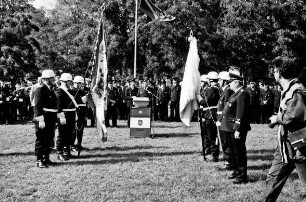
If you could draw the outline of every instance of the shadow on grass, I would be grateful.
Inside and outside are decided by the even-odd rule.
[[[161,153],[155,152],[140,152],[113,154],[115,153],[107,154],[100,154],[86,155],[82,155],[76,159],[75,159],[76,161],[66,162],[68,163],[66,164],[75,164],[79,165],[90,164],[101,164],[108,163],[112,164],[128,162],[137,162],[145,160],[153,160],[149,157],[156,157],[171,156],[192,155],[198,152],[196,151],[184,151],[180,152],[165,152]],[[103,160],[98,159],[87,161],[77,161],[78,159],[92,159],[94,158],[111,158],[109,159],[101,159]]]
[[[122,146],[124,147],[115,146],[102,148],[96,147],[89,149],[91,151],[107,151],[107,150],[122,151],[134,150],[143,149],[153,149],[164,148],[168,148],[166,147],[162,147],[146,146],[136,146],[138,145],[130,147],[126,147]]]
[[[255,154],[261,153],[265,154],[266,153],[270,153],[274,154],[275,150],[276,149],[260,149],[256,150],[254,149],[250,149],[252,150],[247,150],[248,153],[257,153]]]
[[[180,128],[183,126],[178,126],[164,125],[154,125],[154,124],[153,122],[152,127],[157,128],[168,128],[172,129],[176,128]]]
[[[265,181],[267,178],[267,173],[263,172],[261,173],[251,173],[248,177],[248,179],[250,183],[254,183],[258,181]]]
[[[248,167],[249,170],[267,170],[271,167],[272,163],[272,161],[269,163],[265,163],[257,165],[249,166]]]
[[[167,137],[165,138],[174,137],[187,137],[195,135],[199,135],[199,133],[169,133],[165,134],[151,134],[155,137],[153,138],[158,138]]]
[[[259,150],[248,150],[247,152],[248,160],[252,160],[254,161],[259,160],[268,161],[272,161],[274,156],[275,149],[261,149]]]
[[[34,152],[23,152],[25,153],[19,152],[13,152],[9,153],[0,153],[0,157],[15,156],[29,156],[27,155],[33,156],[34,154]]]

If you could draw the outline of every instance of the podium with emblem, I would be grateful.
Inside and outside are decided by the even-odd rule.
[[[149,98],[147,97],[133,97],[133,107],[129,110],[131,110],[130,115],[130,137],[139,138],[150,137],[151,127],[151,109],[152,108],[148,107],[149,103]]]

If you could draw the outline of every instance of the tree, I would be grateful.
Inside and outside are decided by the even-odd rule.
[[[31,36],[34,31],[39,31],[39,27],[34,24],[31,20],[30,12],[34,10],[27,0],[22,0],[20,1],[5,1],[0,4],[0,14],[1,12],[0,24],[0,75],[2,78],[16,80],[16,78],[22,77],[26,73],[33,72],[37,72],[36,59],[36,54],[40,51],[40,47],[38,41]]]

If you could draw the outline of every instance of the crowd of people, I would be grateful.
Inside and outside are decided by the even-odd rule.
[[[109,95],[108,110],[106,118],[106,125],[110,127],[109,119],[112,119],[112,126],[117,127],[117,119],[124,120],[128,120],[129,116],[129,109],[132,105],[132,96],[146,97],[150,97],[150,106],[152,109],[152,119],[156,121],[180,121],[179,115],[180,87],[179,79],[176,77],[172,78],[166,77],[156,82],[150,79],[136,78],[129,78],[122,80],[116,79],[113,77],[108,80]],[[33,109],[33,87],[40,81],[36,79],[18,79],[15,83],[10,82],[0,81],[0,124],[5,124],[20,123],[32,120],[34,114]],[[253,110],[251,123],[268,123],[268,119],[272,114],[276,112],[279,107],[280,101],[281,87],[277,84],[262,81],[252,82],[248,82],[248,90],[251,96],[250,104]],[[90,108],[87,114],[88,122],[90,126],[94,126],[94,117]],[[87,78],[84,84],[84,89],[89,89],[90,84]],[[195,113],[193,119],[194,121],[198,120],[198,113]],[[59,76],[57,76],[55,81],[59,84]]]

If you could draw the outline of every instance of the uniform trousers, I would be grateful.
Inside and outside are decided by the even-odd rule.
[[[201,129],[202,145],[204,145],[203,150],[206,149],[206,150],[209,149],[212,156],[216,158],[218,158],[219,154],[219,147],[216,141],[217,141],[217,128],[213,120],[211,119],[205,119],[205,121],[203,121],[201,125]],[[204,150],[203,152],[205,152]]]
[[[170,120],[173,121],[180,121],[179,112],[179,102],[177,101],[171,101],[170,108]]]
[[[51,151],[51,148],[55,133],[55,127],[57,119],[57,114],[52,112],[45,112],[44,116],[45,128],[39,128],[39,125],[37,121],[35,124],[36,137],[35,146],[35,155],[37,156],[37,160],[49,160],[49,155]]]
[[[112,125],[113,127],[117,127],[117,113],[116,108],[117,110],[117,105],[113,105],[109,104],[107,106],[107,110],[105,120],[105,124],[108,128],[110,126],[109,121],[110,118],[112,118]]]
[[[260,201],[265,202],[275,202],[280,194],[282,189],[286,182],[292,172],[296,169],[298,175],[300,180],[302,183],[304,190],[303,190],[305,195],[306,187],[306,162],[301,162],[299,163],[292,160],[291,160],[287,163],[283,163],[279,147],[275,151],[274,155],[274,159],[272,163],[272,165],[269,171],[268,176],[266,183],[267,186],[266,191],[262,200]]]
[[[159,117],[161,121],[167,121],[168,117],[168,108],[167,110],[168,105],[167,102],[162,102],[159,106]]]
[[[65,112],[66,124],[63,124],[63,125],[59,123],[58,126],[58,135],[56,143],[57,152],[62,155],[64,151],[64,155],[68,155],[70,152],[70,145],[72,140],[73,134],[73,132],[75,128],[75,120],[76,116],[74,111],[72,112]]]
[[[229,140],[230,158],[231,162],[230,164],[233,169],[233,170],[237,177],[237,179],[241,179],[246,180],[247,178],[247,159],[246,146],[245,144],[246,140],[247,132],[241,131],[240,134],[240,138],[238,139],[235,138],[234,133],[235,132],[229,132]]]
[[[87,124],[86,120],[86,116],[88,108],[86,106],[84,107],[80,107],[80,108],[77,112],[77,116],[78,118],[75,126],[75,130],[73,132],[71,145],[74,146],[75,142],[76,139],[77,141],[76,146],[79,147],[81,147],[83,137],[83,133],[85,125]]]
[[[228,162],[230,165],[230,149],[229,145],[230,139],[230,132],[226,131],[219,130],[221,142],[221,144],[223,152],[223,157],[224,161]]]

